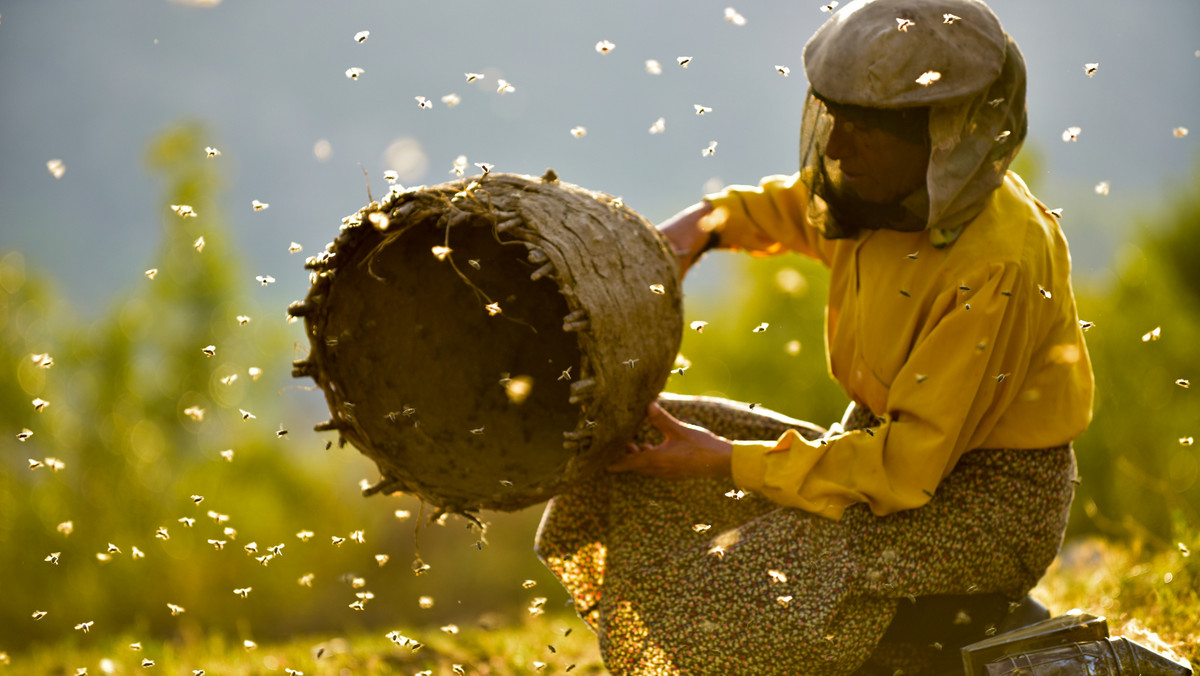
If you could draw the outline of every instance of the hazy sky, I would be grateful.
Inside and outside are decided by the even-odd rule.
[[[375,194],[384,192],[383,170],[398,169],[404,184],[443,182],[458,155],[511,172],[537,174],[553,166],[564,180],[618,195],[654,222],[701,197],[706,185],[753,182],[763,175],[795,170],[799,108],[806,86],[801,58],[803,42],[828,17],[817,0],[738,3],[742,26],[725,19],[730,0],[481,1],[349,0],[226,0],[206,9],[166,0],[0,0],[0,251],[20,250],[32,268],[56,276],[60,290],[95,314],[153,265],[158,233],[169,213],[161,181],[147,173],[142,158],[152,136],[181,121],[202,121],[221,155],[212,160],[224,175],[223,213],[244,252],[246,285],[258,274],[273,274],[280,307],[308,288],[302,261],[285,250],[294,239],[310,254],[336,235],[340,218],[367,202],[361,163],[370,173]],[[1177,189],[1196,189],[1200,111],[1200,3],[1195,0],[997,0],[991,5],[1023,50],[1029,66],[1030,140],[1044,171],[1030,178],[1043,202],[1064,209],[1064,224],[1081,274],[1102,274],[1137,216]],[[1074,144],[1061,141],[1062,131],[1075,125],[1083,130]],[[60,158],[66,171],[56,180],[45,164]],[[659,60],[662,74],[647,73],[646,59]],[[666,121],[663,134],[648,133],[659,117]],[[1094,193],[1101,180],[1110,182],[1109,196]],[[607,55],[595,49],[602,39],[615,45]],[[466,83],[467,71],[486,74],[478,83]],[[451,108],[441,97],[454,93],[462,102]],[[364,69],[356,81],[344,74],[352,66]],[[700,152],[714,140],[719,144],[710,158]],[[500,77],[515,89],[498,95]],[[680,56],[693,57],[688,69],[676,64]],[[252,199],[271,205],[255,213]],[[1100,64],[1089,78],[1083,64]],[[698,117],[695,103],[713,109]],[[417,95],[433,103],[422,110]]]

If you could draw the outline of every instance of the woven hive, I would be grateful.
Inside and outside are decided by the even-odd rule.
[[[664,239],[651,224],[613,197],[564,183],[550,172],[541,179],[494,173],[432,187],[394,192],[345,219],[341,233],[321,255],[308,259],[312,284],[306,299],[289,306],[289,314],[303,317],[311,348],[308,358],[294,363],[294,377],[312,377],[324,392],[332,417],[317,430],[334,430],[378,465],[382,478],[365,493],[409,492],[445,511],[465,513],[480,509],[513,510],[536,504],[603,469],[630,438],[664,384],[674,362],[682,331],[681,297],[675,260]]]

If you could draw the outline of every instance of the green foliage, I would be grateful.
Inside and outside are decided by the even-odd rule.
[[[1200,388],[1200,355],[1194,350],[1200,339],[1200,266],[1200,195],[1193,189],[1154,217],[1154,225],[1144,224],[1139,237],[1124,246],[1116,277],[1108,284],[1076,290],[1082,318],[1096,323],[1087,335],[1097,386],[1095,417],[1087,433],[1076,443],[1082,481],[1078,494],[1073,529],[1168,541],[1172,531],[1172,514],[1178,514],[1200,529],[1200,461],[1191,439],[1200,435],[1200,408],[1193,382]]]
[[[682,374],[673,373],[666,389],[687,394],[719,396],[754,404],[824,426],[839,420],[849,400],[829,374],[824,348],[824,309],[828,286],[828,273],[819,263],[794,255],[757,259],[730,253],[712,253],[699,267],[719,265],[720,291],[685,303],[686,325],[707,322],[700,330],[686,328],[681,353],[689,365]],[[765,322],[765,330],[755,331]]]
[[[101,319],[81,323],[16,252],[0,253],[0,426],[7,436],[0,479],[0,622],[0,649],[12,652],[46,641],[75,640],[86,642],[124,631],[145,640],[210,633],[257,640],[309,631],[371,627],[402,617],[433,621],[472,618],[495,607],[520,610],[530,595],[521,580],[550,581],[530,547],[538,512],[495,516],[492,530],[510,546],[493,548],[452,519],[443,526],[423,525],[420,557],[432,567],[418,579],[411,570],[421,507],[409,498],[362,499],[355,483],[375,470],[352,449],[325,451],[325,440],[302,428],[279,435],[279,421],[293,417],[281,392],[290,391],[291,334],[280,307],[260,308],[247,296],[234,246],[220,219],[218,162],[204,159],[202,140],[212,136],[199,126],[180,126],[151,143],[146,165],[165,181],[160,248],[152,262],[159,272],[127,292]],[[182,219],[169,205],[190,205],[198,216]],[[316,411],[294,417],[300,427],[321,419]],[[47,352],[54,360],[48,369],[30,357]],[[438,600],[431,610],[418,608],[419,595]],[[40,414],[30,403],[35,397],[51,402]],[[539,592],[560,602],[566,595],[544,587]],[[22,443],[13,438],[25,427],[34,434]],[[403,523],[392,514],[400,508],[412,513]],[[93,621],[87,634],[72,627]],[[311,588],[297,581],[312,573]],[[185,609],[173,616],[168,603]],[[30,458],[43,466],[30,472]],[[233,591],[249,588],[245,599]]]

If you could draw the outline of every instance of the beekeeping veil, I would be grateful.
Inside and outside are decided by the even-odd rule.
[[[1025,66],[1021,53],[989,8],[978,0],[855,0],[833,15],[806,44],[804,62],[810,85],[802,122],[800,168],[811,195],[809,215],[828,238],[853,237],[863,228],[927,229],[935,246],[949,245],[982,208],[989,194],[998,187],[1026,135]],[[865,203],[843,185],[838,163],[825,156],[833,119],[828,110],[839,105],[881,128],[929,144],[929,162],[924,186],[892,205]]]

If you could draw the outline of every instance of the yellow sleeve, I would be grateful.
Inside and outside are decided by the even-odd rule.
[[[731,186],[704,199],[714,208],[709,221],[719,233],[722,247],[745,250],[759,255],[770,255],[790,250],[821,260],[826,259],[821,247],[822,238],[820,232],[808,220],[808,190],[797,173],[790,176],[776,175],[764,177],[758,187],[739,185]]]
[[[734,442],[733,479],[741,489],[755,491],[782,505],[797,507],[837,520],[848,505],[864,502],[879,516],[926,504],[939,484],[966,451],[978,447],[1016,396],[1030,364],[1030,305],[1037,293],[1023,279],[1017,263],[998,263],[984,267],[966,284],[975,291],[963,296],[956,287],[941,293],[932,306],[941,316],[921,335],[888,389],[887,409],[879,426],[811,442],[790,431],[774,442]],[[872,336],[862,340],[889,340],[887,336]]]

